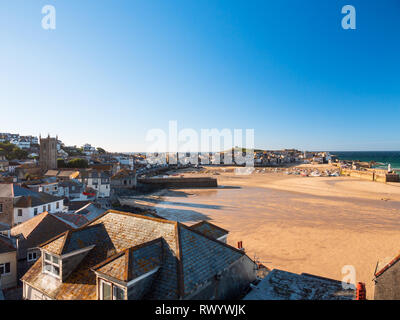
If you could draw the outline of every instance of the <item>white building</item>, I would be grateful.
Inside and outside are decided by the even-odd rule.
[[[85,186],[95,190],[98,198],[106,198],[110,197],[110,187],[111,179],[110,174],[104,171],[92,170],[90,169],[84,172],[81,172],[80,179],[79,179]]]
[[[14,184],[9,184],[11,190],[12,188],[13,208],[13,221],[14,225],[19,224],[26,221],[43,212],[55,213],[56,212],[67,212],[68,208],[64,206],[64,199],[60,197],[54,196],[46,193],[33,191],[19,186]]]

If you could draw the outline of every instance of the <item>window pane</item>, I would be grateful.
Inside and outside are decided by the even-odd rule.
[[[44,270],[45,270],[49,272],[52,272],[52,265],[51,265],[46,262],[45,261]]]
[[[45,253],[45,260],[51,261],[51,256],[47,253]]]
[[[102,282],[102,286],[103,300],[112,300],[112,298],[111,285],[104,282]]]
[[[124,290],[123,290],[120,288],[116,286],[114,286],[114,296],[115,300],[124,300]]]
[[[6,263],[5,266],[5,273],[10,273],[10,263]]]
[[[60,270],[59,267],[54,267],[53,265],[53,273],[58,276],[60,274]]]
[[[3,264],[1,265],[0,266],[0,275],[4,274],[5,268]]]
[[[57,257],[53,256],[52,255],[52,259],[53,263],[58,264],[59,263],[59,259]]]

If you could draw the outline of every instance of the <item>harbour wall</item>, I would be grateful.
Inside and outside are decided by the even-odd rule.
[[[386,183],[387,182],[400,182],[399,175],[395,173],[388,173],[388,172],[384,170],[374,169],[360,170],[348,169],[341,169],[341,175],[354,177],[366,180]]]
[[[178,178],[144,178],[138,179],[138,182],[141,183],[155,186],[165,188],[213,188],[218,187],[217,179],[208,177],[196,177],[190,178],[180,177]]]

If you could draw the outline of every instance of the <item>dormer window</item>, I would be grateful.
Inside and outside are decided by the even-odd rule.
[[[59,258],[55,256],[48,253],[46,253],[44,254],[43,265],[43,270],[44,272],[52,275],[58,278],[60,278],[60,262]]]
[[[122,288],[110,282],[105,281],[101,279],[100,280],[100,299],[103,300],[125,300],[125,290]]]
[[[37,252],[29,252],[27,255],[27,261],[29,262],[36,261],[38,258]]]

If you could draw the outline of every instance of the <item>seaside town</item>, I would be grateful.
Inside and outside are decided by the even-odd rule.
[[[268,247],[247,222],[238,227],[222,215],[217,217],[218,205],[205,200],[202,204],[178,203],[178,199],[191,202],[196,191],[199,201],[206,192],[232,192],[227,198],[232,199],[247,188],[252,195],[258,193],[267,182],[272,191],[283,187],[288,178],[295,190],[284,189],[293,196],[300,190],[306,192],[312,183],[325,183],[329,185],[355,179],[359,183],[370,183],[395,189],[399,180],[399,174],[389,166],[386,170],[371,162],[341,160],[327,151],[314,152],[294,150],[253,150],[254,170],[247,176],[236,176],[234,171],[242,166],[235,163],[236,148],[218,153],[198,154],[196,164],[187,161],[188,154],[165,155],[166,163],[152,163],[144,153],[112,153],[88,143],[82,146],[66,146],[58,136],[22,136],[18,134],[0,133],[0,300],[111,300],[174,299],[315,300],[400,299],[400,280],[397,276],[400,258],[394,251],[390,259],[375,255],[376,266],[361,260],[366,270],[375,269],[370,273],[363,271],[361,280],[345,282],[339,277],[313,272],[316,268],[282,269],[287,266],[277,260],[291,259],[284,244]],[[282,209],[278,205],[267,210],[278,215]],[[183,210],[179,205],[197,208],[202,211]],[[258,205],[254,205],[253,212],[264,210]],[[278,195],[268,194],[272,202]],[[268,238],[280,237],[270,232]],[[230,156],[232,163],[223,163]],[[387,196],[382,203],[391,203]],[[252,180],[253,186],[245,186]],[[335,189],[327,189],[331,194]]]

